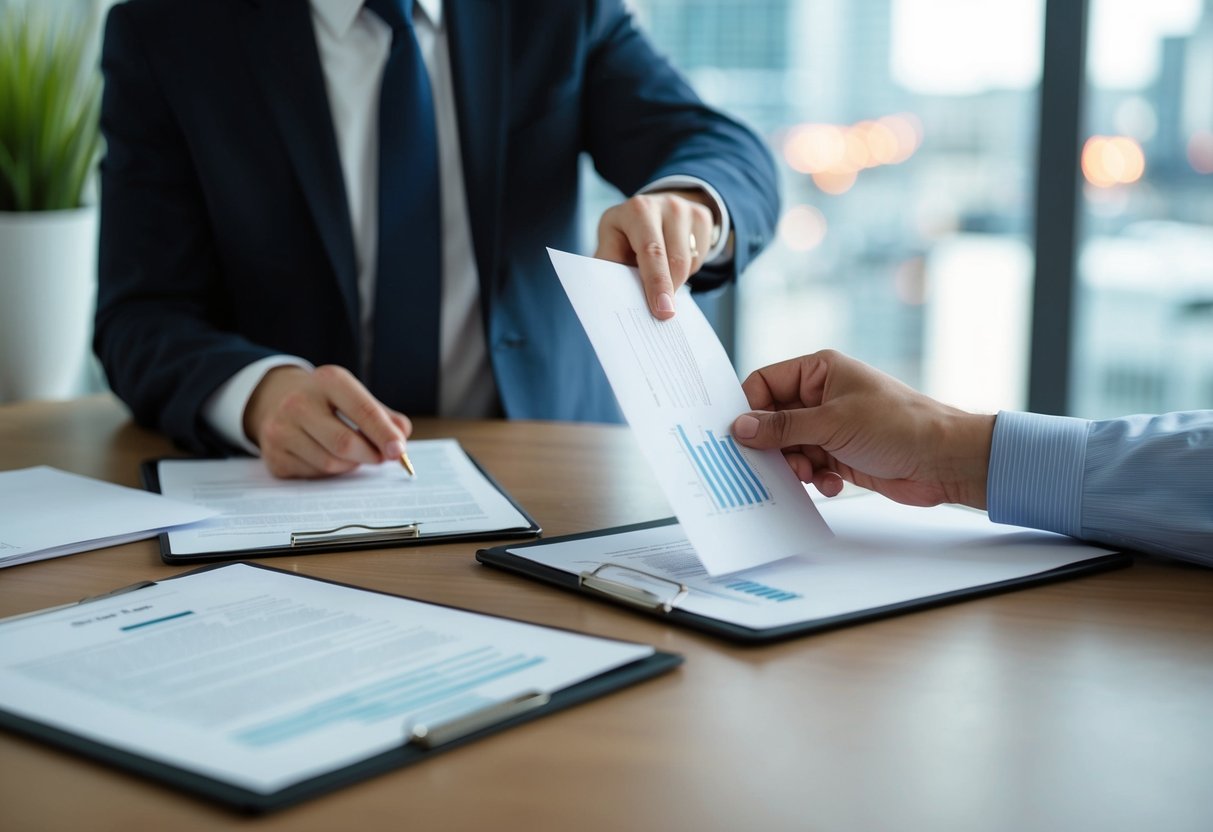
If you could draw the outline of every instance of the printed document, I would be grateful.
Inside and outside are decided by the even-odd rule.
[[[737,416],[750,409],[724,348],[685,287],[676,298],[676,317],[661,322],[651,315],[635,268],[548,249],[552,262],[606,373],[621,408],[699,560],[710,575],[728,573],[796,555],[811,553],[832,536],[803,486],[777,450],[755,451],[734,442],[730,426]]]
[[[317,532],[351,524],[382,526],[418,524],[422,535],[500,531],[526,528],[531,524],[501,491],[480,471],[454,439],[409,441],[408,453],[419,475],[411,477],[397,461],[362,466],[342,476],[316,480],[289,480],[274,478],[259,459],[237,458],[218,460],[162,460],[157,467],[161,493],[209,507],[221,513],[211,521],[169,533],[170,550],[179,555],[290,546],[292,533]]]
[[[44,466],[0,472],[0,568],[153,537],[165,529],[206,519],[216,514],[212,509]]]
[[[606,640],[409,600],[239,563],[171,579],[115,597],[0,623],[0,709],[169,765],[265,794],[405,744],[413,726],[442,724],[530,692],[551,693],[654,654],[651,647]]]
[[[512,550],[513,554],[574,574],[611,564],[596,574],[606,579],[651,592],[662,600],[673,600],[681,583],[689,590],[672,604],[675,608],[746,627],[761,629],[830,618],[1033,575],[1112,552],[1056,534],[991,523],[984,512],[948,505],[926,508],[906,506],[858,489],[858,495],[819,500],[821,512],[837,536],[811,553],[721,577],[707,575],[683,527],[678,524]]]

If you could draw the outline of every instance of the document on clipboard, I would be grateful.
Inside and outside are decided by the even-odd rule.
[[[856,488],[847,496],[816,501],[836,537],[809,555],[788,558],[748,570],[715,577],[707,573],[683,527],[672,518],[612,529],[478,551],[477,560],[578,592],[624,604],[690,627],[743,642],[761,642],[802,635],[909,611],[1078,576],[1130,564],[1128,555],[1056,534],[991,523],[985,513],[950,505],[922,508],[902,505]]]
[[[599,638],[423,602],[246,563],[211,566],[161,581],[146,582],[78,603],[0,621],[0,725],[247,811],[269,811],[426,758],[438,752],[672,670],[682,658],[646,645]]]
[[[148,489],[219,511],[216,517],[186,529],[174,530],[161,536],[161,556],[166,562],[177,563],[393,546],[459,540],[530,537],[541,533],[535,521],[452,439],[410,441],[407,449],[419,475],[411,477],[397,461],[362,466],[348,474],[317,480],[289,480],[273,477],[259,459],[237,458],[217,460],[163,459],[145,463],[143,472]]]

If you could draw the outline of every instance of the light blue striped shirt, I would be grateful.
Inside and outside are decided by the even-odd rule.
[[[1006,411],[997,414],[988,476],[987,505],[991,521],[1052,531],[1115,547],[1171,556],[1213,566],[1213,409],[1098,421]]]

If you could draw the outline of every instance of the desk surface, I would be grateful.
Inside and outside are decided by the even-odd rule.
[[[629,829],[1213,830],[1213,571],[1143,558],[1128,569],[907,615],[765,647],[739,647],[476,565],[472,546],[455,544],[416,549],[277,558],[267,562],[309,574],[535,622],[648,643],[686,655],[686,664],[672,674],[269,817],[250,820],[115,770],[15,736],[0,733],[0,818],[5,829],[214,829],[254,823],[264,829]],[[549,536],[661,517],[669,511],[626,429],[602,425],[418,421],[417,437],[455,436],[534,514]],[[166,440],[134,426],[113,399],[100,397],[69,403],[0,406],[0,470],[42,464],[135,486],[140,460],[173,452]],[[22,612],[179,571],[160,562],[152,540],[0,570],[0,616]]]

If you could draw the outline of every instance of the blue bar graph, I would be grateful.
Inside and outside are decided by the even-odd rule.
[[[724,587],[776,602],[783,602],[803,597],[802,595],[768,586],[758,582],[741,579],[724,582]]]
[[[694,465],[701,480],[718,508],[723,510],[741,508],[770,501],[770,495],[757,475],[742,455],[731,436],[720,439],[710,430],[704,432],[703,441],[692,442],[683,425],[678,425],[677,430],[681,444]]]

